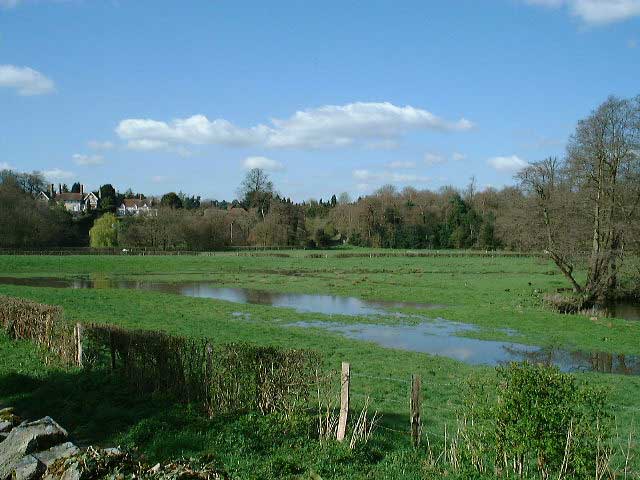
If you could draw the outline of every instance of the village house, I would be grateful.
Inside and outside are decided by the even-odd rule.
[[[39,200],[48,204],[53,201],[54,202],[65,207],[65,209],[73,214],[80,214],[98,208],[98,198],[95,193],[91,192],[85,193],[84,189],[84,185],[80,185],[80,192],[75,193],[67,192],[62,192],[62,187],[59,183],[58,189],[58,193],[55,192],[54,186],[52,183],[49,187],[48,192],[41,191],[37,198]]]
[[[153,205],[153,200],[149,199],[137,198],[139,199],[124,199],[122,203],[117,210],[117,215],[122,217],[127,216],[150,215],[157,216],[157,209]]]

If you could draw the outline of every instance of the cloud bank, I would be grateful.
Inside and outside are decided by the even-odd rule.
[[[425,110],[408,106],[400,107],[387,102],[381,103],[358,102],[340,106],[329,105],[297,112],[287,119],[272,118],[269,125],[261,124],[247,128],[238,127],[226,119],[209,120],[204,114],[167,122],[150,119],[124,119],[116,127],[117,136],[128,142],[128,147],[147,150],[165,148],[169,145],[183,144],[198,145],[211,144],[242,147],[255,146],[270,148],[290,148],[311,149],[348,146],[362,142],[393,140],[410,131],[425,130],[446,132],[470,130],[474,124],[465,118],[454,121],[448,121]]]

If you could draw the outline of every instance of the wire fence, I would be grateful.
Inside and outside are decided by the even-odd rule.
[[[356,415],[361,405],[369,405],[371,409],[383,415],[378,429],[391,435],[412,436],[411,424],[412,412],[412,377],[408,375],[404,378],[357,372],[357,365],[355,371],[351,371],[349,380],[351,407]],[[425,377],[420,392],[422,398],[420,408],[421,435],[439,441],[452,437],[458,427],[458,423],[464,414],[465,391],[469,387],[467,380],[453,381],[449,379]],[[617,403],[608,403],[607,406],[615,417],[622,416],[625,421],[629,419],[634,420],[640,413],[640,405]]]

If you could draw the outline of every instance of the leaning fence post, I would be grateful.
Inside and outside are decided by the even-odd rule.
[[[346,429],[348,417],[349,407],[350,372],[350,364],[347,362],[342,362],[341,379],[341,398],[339,419],[336,439],[340,442],[344,440],[346,433]]]
[[[421,408],[421,376],[414,374],[412,377],[412,385],[410,405],[410,418],[411,430],[412,444],[417,447],[420,444],[421,430],[421,420],[420,416]]]
[[[82,368],[83,364],[83,348],[82,344],[83,328],[81,323],[77,323],[75,329],[76,346],[77,358],[77,365]]]

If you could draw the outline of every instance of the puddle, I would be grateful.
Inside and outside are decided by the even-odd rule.
[[[611,304],[606,306],[607,316],[611,317],[624,319],[629,320],[640,320],[640,304],[627,301],[622,301],[617,303]]]
[[[616,373],[632,375],[640,375],[640,356],[630,356],[601,353],[571,352],[558,349],[547,349],[518,343],[476,339],[456,336],[460,333],[479,330],[476,326],[446,320],[438,318],[431,322],[425,322],[415,325],[345,324],[318,321],[310,322],[299,322],[288,325],[306,328],[319,328],[341,334],[347,338],[373,342],[383,347],[418,352],[447,357],[473,365],[481,365],[496,366],[515,361],[527,361],[558,366],[563,372],[587,372]]]
[[[378,315],[393,315],[402,317],[403,314],[387,310],[406,308],[424,310],[445,307],[442,305],[400,302],[368,301],[353,297],[313,294],[287,293],[278,293],[252,289],[221,287],[207,281],[165,283],[130,280],[104,279],[93,279],[86,277],[78,277],[69,279],[41,277],[25,278],[0,277],[0,284],[6,284],[37,287],[70,288],[77,289],[106,288],[134,289],[147,290],[199,298],[209,298],[244,304],[255,304],[291,308],[302,313],[317,313],[325,315],[367,316]]]

